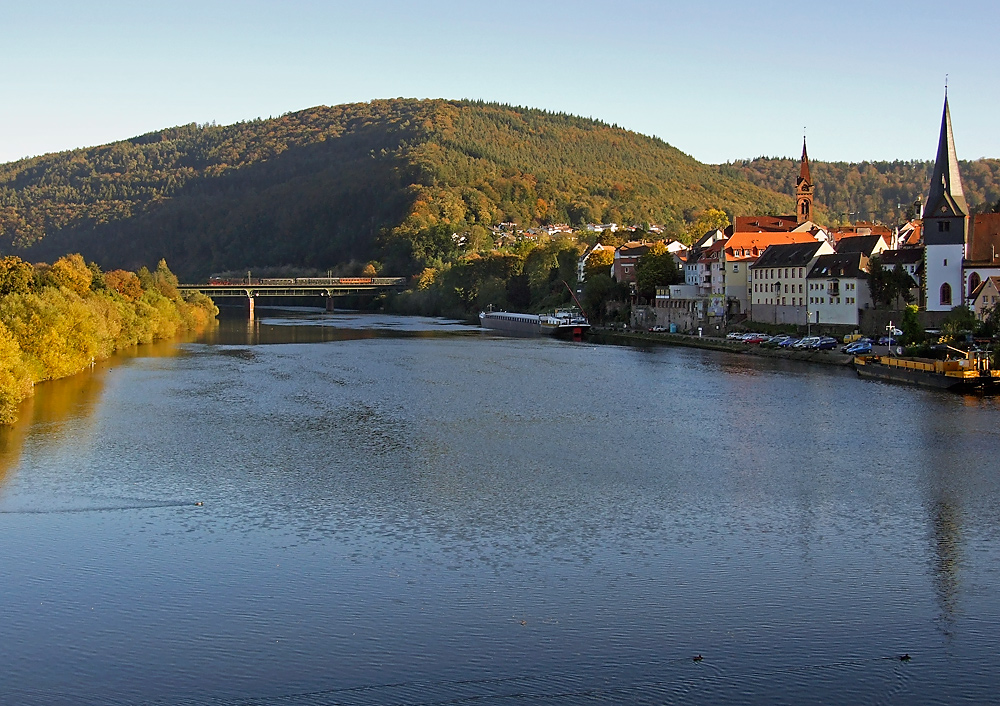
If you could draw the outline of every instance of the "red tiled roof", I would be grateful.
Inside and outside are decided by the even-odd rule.
[[[731,233],[762,232],[789,232],[799,225],[795,215],[786,215],[784,216],[738,216],[731,228]]]
[[[968,261],[976,262],[995,262],[1000,261],[1000,214],[995,213],[973,215],[970,220],[969,247]]]

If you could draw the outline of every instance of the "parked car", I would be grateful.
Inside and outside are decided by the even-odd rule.
[[[848,345],[856,342],[862,339],[862,335],[858,333],[853,333],[851,334],[845,335],[843,339],[843,343]]]
[[[736,340],[740,339],[745,335],[744,332],[731,332],[726,335],[726,339],[732,340]]]
[[[765,334],[752,334],[742,339],[743,342],[749,344],[759,344],[765,341],[769,340],[770,337]]]
[[[807,349],[813,347],[813,345],[819,342],[820,338],[819,336],[809,336],[803,338],[792,346],[793,348],[798,349]]]
[[[831,350],[836,348],[838,344],[837,340],[835,338],[824,336],[811,347],[820,350]]]
[[[883,336],[878,339],[878,345],[889,346],[894,346],[898,344],[898,340],[887,336]]]
[[[842,348],[843,352],[852,355],[865,355],[872,352],[872,345],[870,339],[862,339]]]
[[[778,346],[782,348],[791,348],[801,340],[796,337],[792,336],[779,343]]]
[[[845,346],[840,350],[845,353],[850,353],[853,351],[849,350],[859,346],[867,346],[870,348],[873,342],[870,338],[865,337],[857,340]]]
[[[654,326],[650,328],[647,330],[650,332],[665,332],[667,331],[666,327],[660,326]]]

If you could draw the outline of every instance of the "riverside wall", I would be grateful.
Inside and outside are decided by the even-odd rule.
[[[828,350],[792,350],[762,347],[722,338],[681,334],[642,332],[625,332],[608,329],[595,328],[590,331],[589,338],[592,342],[625,345],[673,345],[764,357],[788,359],[828,365],[849,365],[853,360],[853,356],[841,353],[838,349]]]

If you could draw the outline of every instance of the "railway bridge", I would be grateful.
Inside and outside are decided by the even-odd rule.
[[[221,298],[243,298],[249,301],[249,318],[254,319],[255,300],[258,297],[321,297],[325,300],[327,308],[332,309],[333,297],[362,294],[375,294],[387,291],[397,291],[406,286],[406,277],[356,277],[350,278],[322,277],[320,278],[291,278],[230,280],[212,279],[208,284],[178,284],[179,291],[197,291],[215,300]]]

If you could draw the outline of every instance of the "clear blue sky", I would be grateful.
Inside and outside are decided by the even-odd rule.
[[[169,2],[0,0],[0,163],[47,152],[100,144],[179,124],[215,121],[222,124],[312,107],[390,97],[479,98],[591,116],[661,138],[704,162],[765,155],[798,155],[803,127],[808,133],[810,156],[822,160],[933,159],[947,74],[959,158],[1000,157],[1000,67],[996,39],[1000,24],[998,0],[779,2],[775,0],[661,1],[476,0],[354,1],[173,0]]]

